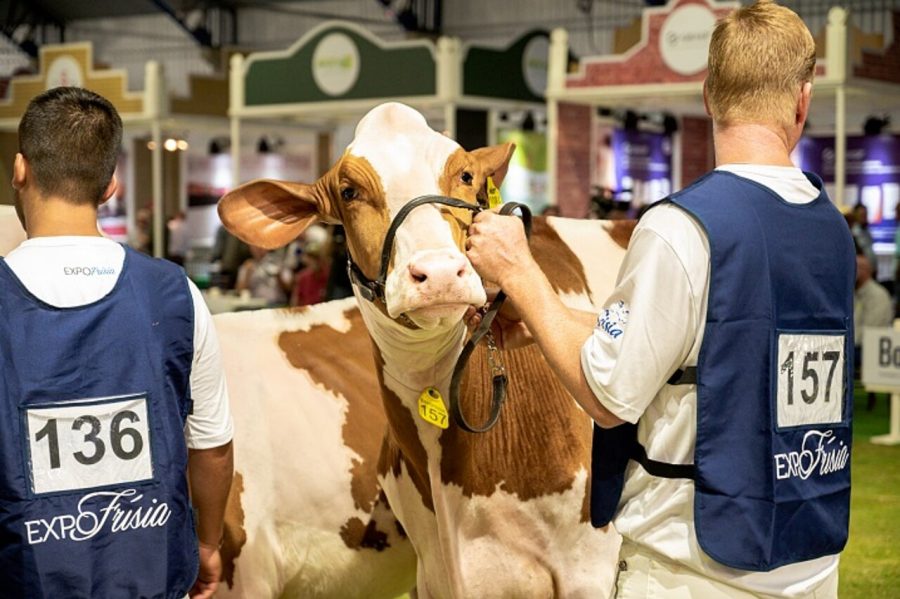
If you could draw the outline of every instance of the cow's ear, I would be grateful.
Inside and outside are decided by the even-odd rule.
[[[508,169],[510,159],[515,149],[515,144],[511,142],[480,148],[472,151],[471,154],[476,160],[483,170],[485,177],[491,176],[495,185],[499,188]]]
[[[221,221],[228,230],[246,243],[268,249],[273,249],[287,245],[315,221],[318,215],[318,206],[312,185],[273,180],[261,179],[246,183],[229,192],[219,200],[218,211]]]

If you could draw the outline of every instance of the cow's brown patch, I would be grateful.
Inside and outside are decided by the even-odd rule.
[[[401,465],[405,464],[412,481],[419,493],[426,508],[434,512],[433,498],[427,472],[427,455],[419,437],[413,417],[409,409],[404,406],[398,396],[384,385],[382,372],[384,363],[376,346],[374,348],[383,398],[383,403],[389,424],[389,429],[384,439],[378,466],[378,474],[385,475],[390,471],[395,478],[402,475]]]
[[[379,531],[375,520],[371,518],[366,525],[361,519],[354,517],[349,520],[342,526],[340,534],[346,545],[351,548],[356,549],[362,549],[367,548],[382,551],[389,546],[387,533]]]
[[[502,359],[509,379],[508,396],[498,424],[485,434],[469,434],[452,425],[440,438],[442,449],[441,473],[442,482],[459,485],[467,496],[493,494],[498,487],[525,500],[572,489],[576,472],[581,468],[590,469],[591,445],[591,420],[576,404],[552,371],[537,347],[533,345],[521,349],[502,352]],[[487,417],[491,400],[491,377],[483,344],[473,353],[461,389],[461,406],[470,422],[482,423]]]
[[[361,460],[355,460],[351,469],[351,491],[356,508],[371,513],[379,491],[376,468],[381,444],[381,432],[385,429],[387,421],[380,403],[379,386],[370,352],[371,343],[358,308],[354,308],[344,313],[352,325],[346,333],[325,325],[314,325],[307,331],[284,332],[278,338],[279,345],[292,365],[307,372],[313,381],[345,399],[348,405],[346,417],[342,430],[343,442],[360,456]]]
[[[234,587],[234,576],[237,560],[247,539],[246,531],[244,529],[244,511],[242,506],[241,497],[244,489],[243,482],[243,475],[235,471],[226,507],[224,522],[223,542],[220,551],[222,562],[222,578],[227,584],[230,589]]]
[[[328,207],[329,216],[340,221],[345,227],[348,249],[353,259],[368,278],[375,279],[379,272],[381,250],[390,221],[386,197],[380,177],[366,158],[346,154],[316,182],[316,193],[324,198],[318,203]],[[345,193],[350,193],[352,197],[344,197]]]
[[[607,225],[609,233],[614,242],[623,248],[627,249],[632,235],[637,222],[636,220],[611,220]]]
[[[532,253],[536,261],[549,280],[554,289],[558,293],[586,294],[590,298],[590,291],[585,271],[580,260],[561,238],[555,229],[550,226],[545,217],[534,217],[529,242]]]

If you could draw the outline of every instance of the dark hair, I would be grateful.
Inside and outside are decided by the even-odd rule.
[[[35,185],[44,195],[53,195],[77,203],[99,203],[114,173],[122,137],[122,122],[116,110],[108,100],[89,90],[73,87],[55,87],[35,97],[28,106],[18,127],[19,151],[29,164]]]

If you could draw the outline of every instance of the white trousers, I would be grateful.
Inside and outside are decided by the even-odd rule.
[[[648,552],[624,540],[620,552],[619,570],[613,593],[614,599],[776,599],[777,595],[754,594],[703,576],[697,572],[657,554]],[[838,573],[837,569],[813,592],[803,597],[803,599],[836,599],[838,590]]]

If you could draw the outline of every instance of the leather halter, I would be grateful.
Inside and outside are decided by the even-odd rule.
[[[449,408],[458,426],[467,432],[474,433],[486,432],[496,424],[506,395],[507,379],[502,369],[494,368],[491,412],[486,422],[480,426],[473,426],[465,419],[459,404],[459,388],[469,357],[483,337],[490,332],[491,323],[505,300],[506,296],[501,289],[484,314],[482,320],[465,345],[456,364],[451,380],[449,398]],[[348,254],[348,274],[352,283],[357,286],[361,296],[371,302],[379,300],[385,303],[385,287],[388,269],[393,251],[393,244],[397,231],[412,210],[424,204],[439,204],[469,210],[476,213],[483,211],[482,207],[454,198],[438,195],[424,195],[413,199],[401,208],[390,224],[382,249],[379,274],[375,280],[369,279]],[[521,212],[526,235],[530,237],[532,216],[528,206],[510,201],[502,206],[499,214],[508,215],[518,208]],[[489,345],[493,342],[489,336]]]

